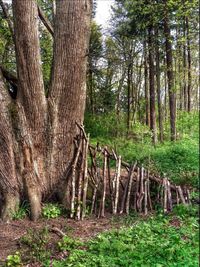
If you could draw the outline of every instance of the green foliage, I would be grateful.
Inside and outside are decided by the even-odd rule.
[[[198,172],[199,168],[198,157],[198,118],[197,113],[194,112],[186,115],[186,120],[185,117],[185,112],[179,114],[177,122],[177,129],[179,140],[175,142],[166,141],[162,144],[152,145],[151,138],[151,133],[148,127],[137,122],[131,125],[131,128],[127,139],[125,137],[126,129],[125,118],[122,113],[119,120],[117,119],[116,114],[112,113],[105,115],[92,116],[88,114],[86,115],[85,120],[86,131],[90,133],[92,138],[92,143],[95,144],[99,142],[101,146],[106,145],[111,148],[114,148],[122,157],[122,158],[130,163],[137,160],[139,164],[143,164],[155,172],[168,177],[174,182],[178,184],[184,184],[197,187],[198,185]],[[164,126],[168,127],[168,124]],[[167,140],[169,137],[168,133]]]
[[[82,245],[84,245],[78,240],[76,240],[68,236],[64,236],[60,242],[58,242],[58,247],[60,251],[68,251],[68,252],[72,251],[72,250],[77,248],[81,246]]]
[[[10,255],[8,256],[6,260],[6,265],[4,266],[11,267],[18,267],[22,266],[22,264],[21,257],[19,252],[14,253],[16,254]]]
[[[180,205],[176,205],[173,209],[173,214],[183,218],[190,217],[197,217],[198,215],[198,207],[197,207],[193,205],[188,205],[178,204]]]
[[[60,262],[56,261],[52,263],[54,267],[70,266],[83,267],[94,267],[98,266],[103,267],[111,266],[112,267],[121,266],[125,267],[156,266],[177,266],[198,267],[198,225],[196,217],[189,217],[187,211],[186,214],[182,211],[182,217],[174,216],[166,216],[160,215],[156,217],[151,217],[146,220],[137,221],[128,227],[123,227],[119,230],[115,230],[98,235],[96,238],[86,243],[86,249],[74,249],[66,260]]]
[[[43,217],[48,219],[52,218],[56,218],[61,215],[62,211],[60,207],[56,204],[48,203],[44,205],[42,211],[42,213]]]
[[[20,239],[20,244],[22,248],[23,256],[23,262],[46,262],[50,257],[50,251],[48,247],[49,237],[49,232],[47,227],[43,228],[43,229],[35,231],[31,230],[24,236]]]
[[[28,204],[25,200],[13,214],[12,212],[12,219],[15,220],[20,220],[24,219],[28,214],[29,216],[30,210],[29,204]]]

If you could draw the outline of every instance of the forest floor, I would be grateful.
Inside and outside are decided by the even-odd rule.
[[[30,221],[28,218],[23,220],[19,220],[13,221],[9,223],[4,223],[0,222],[0,265],[6,260],[7,256],[12,254],[16,251],[20,249],[22,245],[20,241],[22,237],[27,235],[29,233],[40,233],[44,228],[48,229],[49,235],[47,240],[50,240],[48,245],[51,250],[54,250],[57,243],[60,239],[59,232],[51,231],[51,229],[57,229],[61,230],[65,234],[74,238],[78,238],[82,241],[86,241],[94,237],[99,233],[107,230],[116,229],[120,227],[120,221],[118,224],[116,219],[113,222],[113,218],[110,214],[105,218],[99,218],[93,217],[86,219],[83,221],[77,221],[68,218],[60,217],[53,219],[42,219],[36,222]],[[30,265],[33,266],[38,266],[36,265]]]

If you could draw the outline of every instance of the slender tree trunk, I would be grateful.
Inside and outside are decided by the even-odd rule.
[[[149,109],[149,96],[148,79],[148,71],[147,60],[148,62],[147,57],[147,55],[146,40],[144,42],[144,71],[145,87],[145,111],[146,125],[149,126],[150,126]]]
[[[148,36],[149,54],[149,80],[150,98],[150,129],[152,130],[153,138],[153,143],[156,144],[157,140],[156,125],[156,121],[155,102],[155,92],[154,73],[154,66],[153,47],[153,42],[152,38],[153,34],[153,28],[151,25],[148,30]]]
[[[183,50],[183,85],[184,101],[184,109],[186,112],[187,108],[187,91],[186,76],[186,70],[187,66],[186,61],[186,39],[185,41],[186,37],[186,25],[185,18],[184,16],[183,27],[183,35],[184,39]]]
[[[188,103],[187,107],[187,111],[190,112],[191,110],[191,56],[190,41],[190,37],[189,24],[188,17],[186,17],[186,25],[187,41],[187,47],[188,63],[188,78],[187,95]]]
[[[173,66],[172,50],[171,37],[168,15],[167,5],[167,1],[165,0],[165,10],[164,27],[164,31],[166,42],[166,51],[167,71],[168,83],[169,99],[170,119],[171,136],[171,140],[173,141],[176,140],[176,94],[174,88]]]
[[[129,134],[130,128],[130,120],[131,104],[131,65],[129,62],[127,72],[127,135]]]
[[[159,130],[159,141],[162,142],[163,142],[163,117],[162,104],[161,99],[160,76],[160,59],[159,42],[159,34],[157,29],[156,31],[156,38],[157,36],[156,45],[156,76],[157,94],[158,108],[158,112]]]

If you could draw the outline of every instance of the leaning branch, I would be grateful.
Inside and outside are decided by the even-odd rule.
[[[50,21],[48,19],[45,15],[43,11],[42,10],[38,4],[38,13],[39,17],[43,23],[44,25],[52,36],[53,38],[54,36],[54,31]]]
[[[2,66],[0,66],[0,70],[2,71],[3,76],[9,83],[14,84],[17,88],[18,82],[18,80],[16,76],[12,73],[7,70]]]

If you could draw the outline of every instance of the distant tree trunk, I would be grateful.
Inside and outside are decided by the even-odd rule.
[[[73,139],[77,131],[75,122],[83,123],[83,119],[85,104],[86,51],[88,46],[91,9],[91,0],[62,1],[57,0],[54,35],[54,58],[51,82],[51,86],[48,97],[45,96],[41,65],[38,25],[38,9],[36,0],[13,0],[13,9],[15,44],[18,78],[17,83],[18,89],[17,98],[14,102],[9,96],[0,72],[0,197],[3,201],[0,206],[1,218],[6,221],[12,216],[12,212],[16,209],[20,201],[25,199],[29,201],[31,210],[31,217],[34,221],[41,215],[41,202],[49,195],[59,192],[59,186],[64,194],[66,189],[65,185],[69,180],[69,167],[72,159],[73,145]]]
[[[167,1],[165,0],[165,8],[164,27],[164,31],[166,42],[165,41],[166,47],[166,51],[167,71],[168,83],[169,99],[170,119],[171,136],[171,140],[173,141],[176,140],[176,94],[174,90],[174,86],[173,67],[172,48],[171,40],[171,36],[169,24],[167,5]]]
[[[147,54],[146,39],[144,42],[144,76],[145,82],[144,80],[145,84],[145,111],[146,125],[149,126],[150,126],[149,111],[149,95],[148,78],[148,69],[147,62],[148,62],[147,58]]]
[[[186,112],[187,108],[187,91],[186,76],[186,67],[187,69],[186,60],[186,23],[185,18],[184,16],[183,27],[183,35],[184,39],[183,50],[183,86],[184,102],[184,109]]]
[[[129,134],[130,128],[130,120],[131,104],[131,81],[132,83],[131,74],[131,63],[128,64],[127,75],[127,135]]]
[[[119,119],[120,109],[120,100],[121,92],[123,85],[125,77],[125,73],[126,74],[124,70],[122,70],[122,75],[120,80],[119,81],[117,91],[117,97],[116,110],[116,114]]]
[[[181,75],[182,73],[181,61],[182,61],[181,53],[181,49],[182,47],[180,43],[179,43],[178,44],[178,65],[179,81],[179,95],[180,93],[179,98],[179,108],[182,112],[183,108],[183,94],[182,85],[183,83]],[[179,42],[179,39],[181,36],[180,32],[180,28],[178,28],[178,32],[177,36],[178,42]]]
[[[188,17],[186,17],[186,25],[187,41],[187,47],[188,63],[188,78],[187,95],[188,103],[187,107],[187,111],[190,112],[191,110],[191,59],[190,38],[189,24]]]
[[[152,38],[153,34],[153,28],[151,25],[148,30],[148,37],[149,55],[149,81],[150,99],[150,129],[152,130],[153,138],[153,142],[155,145],[157,141],[156,124],[156,120],[155,103],[155,90],[154,75],[155,69],[154,71],[154,66],[153,47],[153,42]]]
[[[156,43],[156,76],[157,94],[158,108],[158,112],[159,130],[159,141],[162,142],[163,142],[163,117],[162,104],[161,100],[160,77],[160,59],[159,42],[159,35],[158,30],[156,30],[156,34],[157,38]]]

